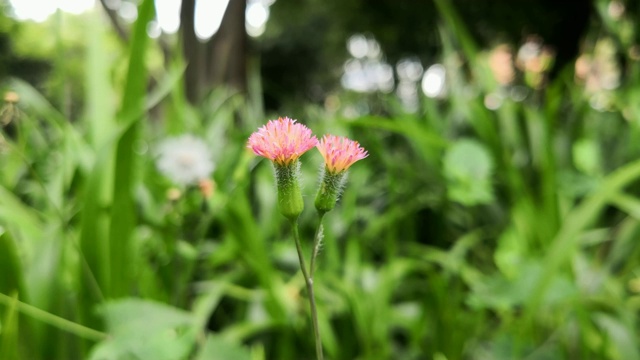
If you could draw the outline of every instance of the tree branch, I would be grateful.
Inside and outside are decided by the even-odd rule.
[[[117,12],[109,8],[106,3],[106,0],[100,0],[101,5],[107,14],[111,22],[119,37],[123,42],[128,43],[129,39],[129,34],[127,30],[122,26],[118,20]]]

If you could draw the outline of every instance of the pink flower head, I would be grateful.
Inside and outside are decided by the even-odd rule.
[[[360,146],[358,142],[349,139],[345,137],[340,137],[332,135],[325,135],[318,144],[317,147],[325,160],[326,167],[330,173],[340,173],[345,171],[354,163],[359,160],[366,158],[368,154],[366,150]]]
[[[310,129],[303,125],[287,117],[271,120],[252,134],[249,138],[247,147],[253,150],[255,154],[266,158],[280,165],[284,166],[289,165],[299,158],[302,154],[314,147],[318,142],[317,138],[313,136]]]

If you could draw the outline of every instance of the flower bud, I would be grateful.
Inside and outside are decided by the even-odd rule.
[[[280,165],[274,162],[274,166],[276,175],[276,182],[278,194],[278,207],[281,213],[290,220],[296,220],[303,211],[304,205],[299,182],[300,164],[299,160],[297,160],[287,165]]]
[[[347,172],[345,171],[338,173],[333,173],[324,168],[321,177],[321,182],[315,200],[315,206],[318,212],[322,213],[326,213],[334,208],[346,182]]]
[[[321,215],[333,209],[343,189],[347,175],[347,171],[351,165],[357,161],[366,158],[369,154],[357,142],[344,137],[340,137],[332,135],[325,135],[316,146],[325,160],[325,164],[321,176],[321,181],[315,201],[315,207]]]

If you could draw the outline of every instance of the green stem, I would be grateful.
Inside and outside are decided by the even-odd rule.
[[[186,231],[191,229],[185,229],[184,218],[182,226],[184,235],[189,244],[193,245],[197,252],[196,258],[191,260],[187,259],[180,259],[178,254],[176,258],[178,274],[178,285],[177,283],[174,303],[178,306],[188,308],[188,304],[189,296],[188,291],[195,273],[201,247],[212,219],[212,216],[206,207],[202,208],[204,206],[206,206],[206,200],[203,198],[201,209],[203,214],[199,220],[193,233],[190,234]]]
[[[313,284],[313,279],[308,274],[300,241],[297,220],[292,218],[291,223],[293,230],[294,238],[299,259],[301,270],[305,279],[306,286],[308,294],[315,340],[317,360],[324,360],[322,345],[318,323],[317,314]]]
[[[312,255],[310,263],[310,277],[313,278],[315,270],[315,264],[317,256],[320,250],[323,235],[323,227],[322,223],[325,212],[323,211],[318,211],[319,219],[318,227],[314,236],[314,242]]]
[[[102,340],[108,337],[108,334],[86,327],[50,313],[28,304],[22,302],[16,299],[1,293],[0,294],[0,304],[7,306],[15,306],[17,310],[38,320],[78,336],[89,340],[98,341]]]

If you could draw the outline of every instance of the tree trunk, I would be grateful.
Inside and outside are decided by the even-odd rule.
[[[245,28],[245,18],[246,0],[230,0],[222,21],[220,28],[213,37],[204,43],[197,39],[194,28],[194,20],[195,0],[182,0],[181,21],[183,48],[183,54],[187,63],[185,74],[185,90],[187,98],[191,103],[197,103],[213,88],[219,86],[226,86],[244,92],[246,88],[247,75],[246,70],[247,65],[246,54],[247,40]]]

